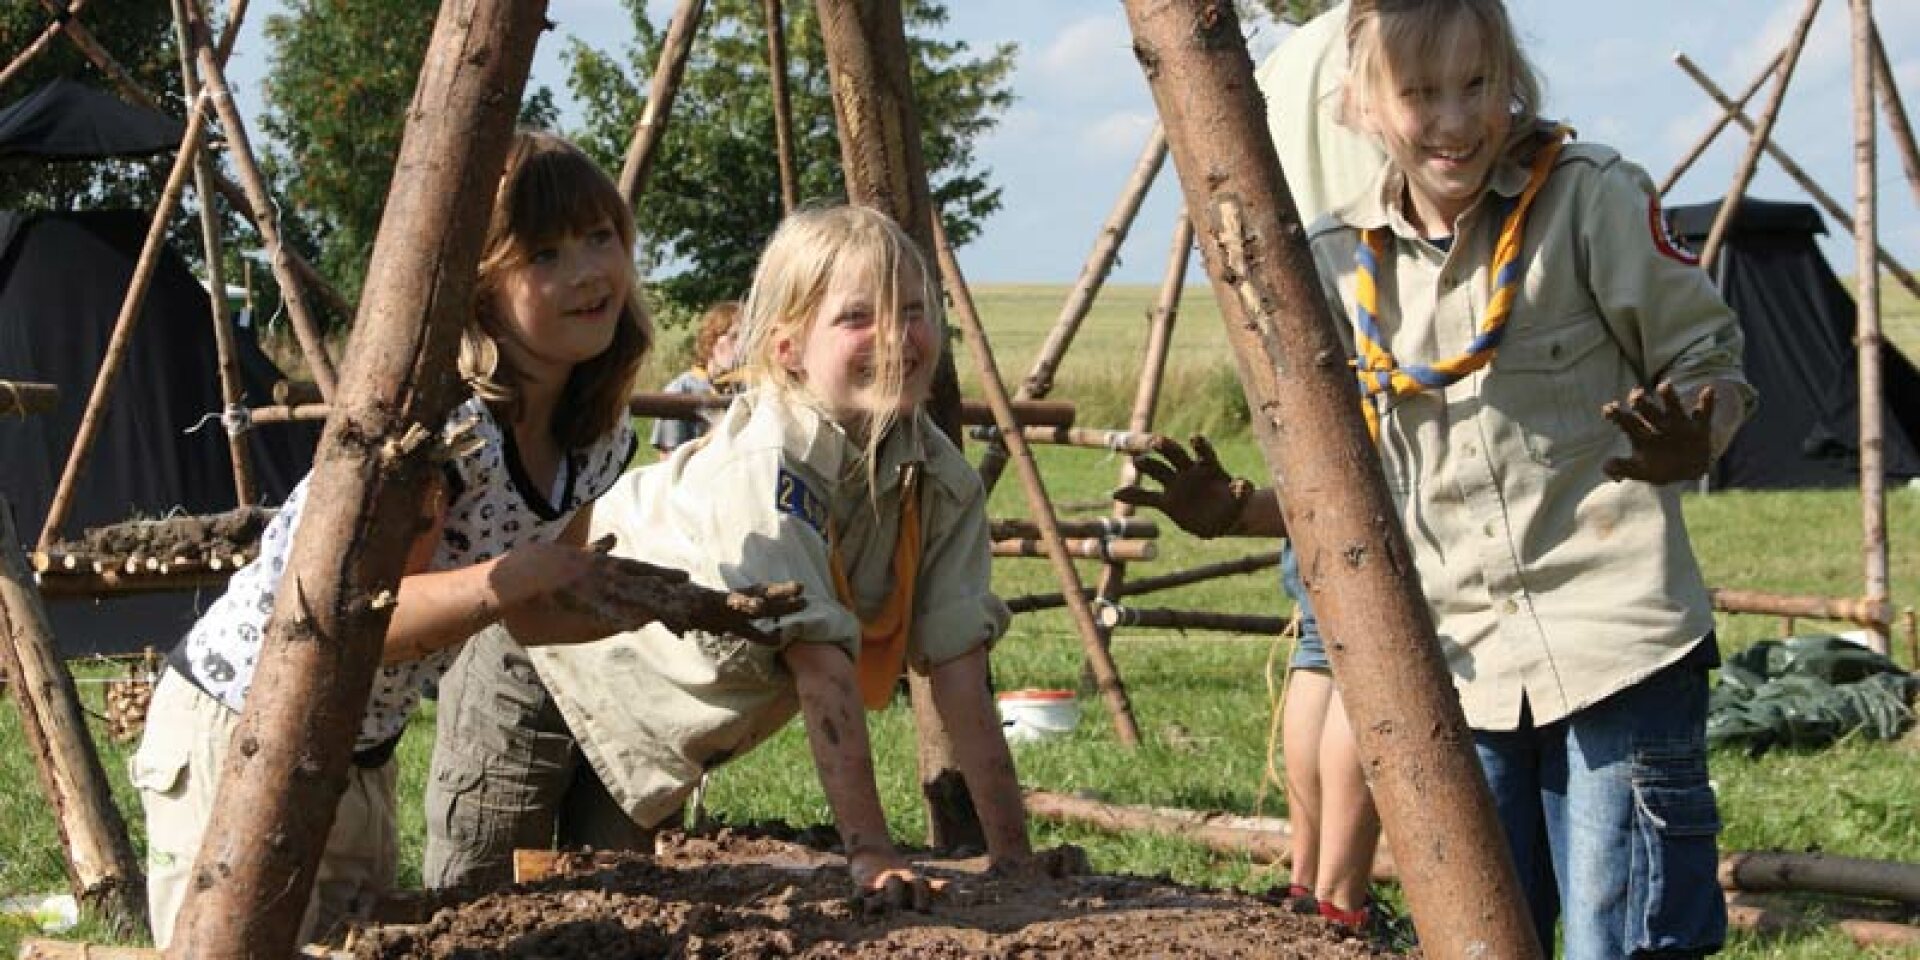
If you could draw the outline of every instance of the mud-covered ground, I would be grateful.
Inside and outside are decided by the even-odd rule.
[[[850,884],[841,858],[761,830],[721,830],[705,835],[665,834],[655,856],[602,854],[564,858],[562,876],[522,884],[442,908],[423,924],[381,926],[356,938],[352,955],[367,960],[526,958],[937,958],[941,960],[1074,958],[1356,958],[1382,956],[1348,932],[1258,897],[1188,888],[1165,880],[1094,875],[1037,881],[988,877],[980,860],[927,862],[929,875],[949,882],[929,911],[866,915],[850,898]]]

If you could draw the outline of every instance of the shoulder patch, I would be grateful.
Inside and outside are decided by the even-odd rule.
[[[1647,211],[1648,226],[1656,250],[1664,256],[1688,266],[1698,266],[1699,262],[1698,257],[1677,243],[1672,236],[1657,197],[1649,196]]]
[[[828,512],[826,504],[799,475],[783,466],[776,475],[775,507],[779,512],[791,515],[805,523],[823,536],[827,535]]]

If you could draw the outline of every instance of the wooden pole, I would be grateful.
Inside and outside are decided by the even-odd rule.
[[[769,71],[773,101],[776,151],[783,214],[791,214],[799,204],[799,191],[794,155],[791,102],[787,79],[788,68],[782,0],[763,0],[764,18],[767,35]]]
[[[1721,114],[1685,154],[1658,187],[1657,196],[1664,198],[1733,119],[1735,113],[1740,112],[1777,68],[1785,53],[1783,49],[1774,55],[1730,106],[1723,105]]]
[[[207,272],[212,322],[223,405],[228,412],[241,407],[241,384],[227,308],[221,229],[215,194],[212,189],[213,167],[203,150],[194,157],[194,176]],[[250,469],[248,438],[238,425],[224,417],[237,505],[252,504],[257,498]],[[184,93],[189,102],[198,102],[200,87],[186,27],[187,17],[182,5],[185,0],[174,0],[173,7],[177,45]]]
[[[543,0],[444,0],[412,104],[375,247],[346,378],[317,453],[306,504],[250,695],[238,725],[211,819],[168,957],[290,956],[347,771],[423,491],[434,470],[429,449],[406,438],[441,424],[455,401],[454,354],[473,299],[472,284],[494,195],[546,9]],[[203,15],[190,3],[197,33],[205,30]]]
[[[1026,426],[1020,431],[1029,444],[1042,444],[1106,450],[1129,457],[1151,452],[1153,434],[1123,431],[1031,426]]]
[[[167,237],[169,222],[182,194],[187,175],[191,172],[205,133],[204,114],[197,104],[191,109],[182,142],[157,204],[100,366],[41,529],[38,544],[43,550],[59,539],[59,531],[71,509],[74,492],[90,458],[94,444],[103,424],[131,338],[142,314],[145,298]]]
[[[1845,905],[1841,903],[1821,903],[1818,919],[1795,906],[1776,902],[1760,902],[1750,895],[1728,894],[1727,899],[1728,923],[1730,927],[1763,936],[1780,936],[1818,930],[1829,924],[1858,946],[1869,948],[1884,947],[1920,947],[1920,927],[1902,923],[1847,916],[1843,912]]]
[[[1853,78],[1855,154],[1856,330],[1860,424],[1859,464],[1862,511],[1862,553],[1865,597],[1885,603],[1889,595],[1889,566],[1886,519],[1884,457],[1884,429],[1885,409],[1879,273],[1875,255],[1878,244],[1877,211],[1877,136],[1874,82],[1874,31],[1871,0],[1852,0]],[[1882,655],[1890,653],[1888,631],[1884,623],[1866,627],[1868,646]]]
[[[40,34],[16,55],[4,70],[0,70],[0,90],[4,90],[9,82],[13,79],[54,41],[70,20],[81,12],[88,0],[71,0],[64,10],[54,15]]]
[[[1778,68],[1777,79],[1759,119],[1759,124],[1736,170],[1731,184],[1714,219],[1700,257],[1700,266],[1711,274],[1727,231],[1756,169],[1760,153],[1768,141],[1784,100],[1793,73],[1822,0],[1807,0],[1807,5],[1792,34]]]
[[[78,902],[124,932],[144,931],[146,912],[144,881],[125,823],[113,801],[110,787],[87,726],[76,686],[57,651],[48,619],[19,544],[10,505],[0,496],[0,674],[15,681],[9,685],[21,715],[23,733],[59,831],[71,889]]]
[[[680,0],[669,26],[651,82],[648,95],[626,153],[618,184],[621,195],[631,207],[637,201],[643,189],[660,142],[668,124],[671,110],[705,6],[705,0]]]
[[[1901,156],[1903,170],[1916,199],[1920,201],[1920,147],[1916,147],[1915,134],[1888,59],[1881,36],[1876,26],[1873,31],[1872,47],[1875,82],[1884,116]]]
[[[1708,592],[1715,609],[1725,612],[1844,621],[1884,632],[1890,623],[1891,609],[1885,598],[1861,597],[1836,597],[1777,594],[1753,590],[1714,588]]]
[[[1281,555],[1280,551],[1270,551],[1233,560],[1209,564],[1168,574],[1123,582],[1116,589],[1111,599],[1146,594],[1226,577],[1260,571],[1279,566]],[[1065,598],[1060,593],[1036,594],[1010,598],[1007,602],[1013,613],[1024,613],[1057,608],[1065,605]],[[1092,592],[1083,590],[1083,595],[1091,600]]]
[[[1123,626],[1184,630],[1204,630],[1275,636],[1283,634],[1294,620],[1290,617],[1263,616],[1157,608],[1140,608],[1106,605],[1099,610],[1099,621],[1110,630]]]
[[[650,393],[636,393],[629,399],[629,412],[635,416],[678,419],[689,419],[706,411],[725,410],[734,398],[722,395],[701,395]],[[1026,401],[1013,403],[1011,407],[1016,421],[1027,426],[1052,429],[1071,427],[1076,417],[1076,409],[1072,403],[1063,401]],[[978,400],[963,400],[960,405],[960,422],[965,425],[990,425],[995,422],[989,404]],[[288,399],[298,402],[297,387],[290,387]]]
[[[84,23],[71,17],[73,9],[61,0],[39,0],[41,6],[61,24],[61,32],[130,99],[156,112],[167,113],[159,101],[143,88],[140,84],[98,41]]]
[[[1157,547],[1152,541],[1120,540],[1097,538],[1060,539],[1058,548],[1069,558],[1094,559],[1112,562],[1149,561],[1157,558]],[[992,544],[992,556],[999,558],[1049,558],[1053,556],[1047,539],[1044,535],[1040,537],[995,540]]]
[[[1328,635],[1347,639],[1329,650],[1386,834],[1421,840],[1395,850],[1424,953],[1431,958],[1522,958],[1542,955],[1426,602],[1412,576],[1413,559],[1374,449],[1354,399],[1354,382],[1264,120],[1264,112],[1233,5],[1204,0],[1125,0],[1135,52],[1149,82],[1253,415],[1253,425],[1277,490],[1314,606]]]
[[[902,8],[895,0],[815,0],[828,68],[848,200],[886,213],[913,238],[929,270],[935,262],[934,215],[922,151],[919,116],[913,100]],[[918,669],[907,673],[915,713],[918,775],[927,818],[927,841],[934,849],[986,848],[985,833],[933,700],[930,680]],[[960,446],[965,441],[960,424],[960,393],[950,345],[943,343],[926,409],[936,425]]]
[[[1134,748],[1140,744],[1140,735],[1123,682],[1105,646],[1066,543],[1061,539],[1058,521],[1031,452],[1013,420],[1009,398],[958,263],[937,223],[939,265],[956,315],[979,374],[980,382],[1017,470],[1045,550],[1068,601],[1067,606],[1082,640],[1083,652],[1114,725],[1116,736],[1123,747]]]
[[[59,389],[55,384],[19,381],[0,380],[0,416],[25,416],[45,413],[54,409],[58,402]]]
[[[1853,216],[1814,181],[1783,148],[1769,141],[1765,149],[1787,175],[1794,180],[1822,209],[1829,217],[1857,238]],[[1757,129],[1751,118],[1731,104],[1719,87],[1684,54],[1676,54],[1675,63],[1697,83],[1709,97],[1734,114],[1734,120],[1750,133]],[[1880,265],[1916,297],[1920,299],[1920,283],[1910,271],[1882,247],[1875,246]]]
[[[1920,903],[1920,865],[1836,856],[1821,853],[1737,852],[1722,857],[1717,874],[1722,889],[1754,892],[1791,891],[1906,903]]]
[[[1015,402],[1046,397],[1052,391],[1054,375],[1111,270],[1140,206],[1168,155],[1164,129],[1156,123],[1128,181],[1102,229],[1076,283],[1041,348],[1031,370],[1012,398]],[[994,489],[1006,465],[1007,447],[997,439],[986,445],[978,470],[989,493]]]
[[[1063,537],[1154,540],[1159,536],[1159,527],[1154,521],[1120,517],[1082,520],[1056,520],[1055,527]],[[1036,539],[1042,536],[1040,525],[1031,520],[1017,519],[1003,519],[990,521],[990,537],[995,540],[1010,539]]]

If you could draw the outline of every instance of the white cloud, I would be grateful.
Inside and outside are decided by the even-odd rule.
[[[1086,127],[1080,138],[1084,149],[1093,155],[1109,158],[1135,158],[1143,148],[1157,120],[1156,115],[1149,111],[1120,111],[1100,117]]]
[[[1072,100],[1111,95],[1116,87],[1131,81],[1132,85],[1121,89],[1133,90],[1143,84],[1131,51],[1131,35],[1122,17],[1116,14],[1083,18],[1069,23],[1044,44],[1033,57],[1033,79],[1044,85],[1047,94]]]

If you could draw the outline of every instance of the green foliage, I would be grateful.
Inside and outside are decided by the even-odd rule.
[[[357,300],[384,206],[407,115],[434,26],[434,7],[407,0],[287,0],[285,11],[268,16],[264,27],[271,48],[262,126],[273,142],[262,162],[284,202],[282,228],[288,237],[350,301]],[[531,126],[551,125],[558,114],[550,90],[531,89],[522,105],[521,122]]]
[[[46,162],[36,157],[0,158],[0,210],[54,210],[151,208],[160,192],[172,157],[164,156],[147,161]],[[88,6],[76,21],[84,25],[105,50],[147,90],[160,98],[162,109],[175,117],[183,114],[177,50],[168,3],[103,3]],[[67,36],[57,36],[0,94],[0,104],[12,104],[56,77],[66,77],[112,93],[112,83]],[[0,7],[0,56],[10,59],[41,35],[51,18],[36,0],[16,0]]]
[[[709,4],[637,212],[644,260],[670,272],[659,280],[660,296],[683,310],[696,311],[710,302],[742,296],[764,242],[781,217],[772,99],[761,4],[747,0],[717,0]],[[907,0],[904,8],[912,75],[932,193],[953,243],[960,246],[977,235],[985,218],[1000,207],[1000,192],[974,158],[973,145],[1013,100],[1007,82],[1014,65],[1014,45],[1000,45],[983,57],[974,57],[967,43],[937,38],[948,17],[940,0]],[[620,169],[666,30],[648,21],[645,0],[627,0],[637,40],[617,59],[576,40],[565,55],[572,65],[571,89],[583,106],[584,129],[574,134],[578,142],[611,170]],[[802,200],[830,201],[844,198],[828,77],[818,21],[811,4],[788,4],[786,31],[796,173]]]

